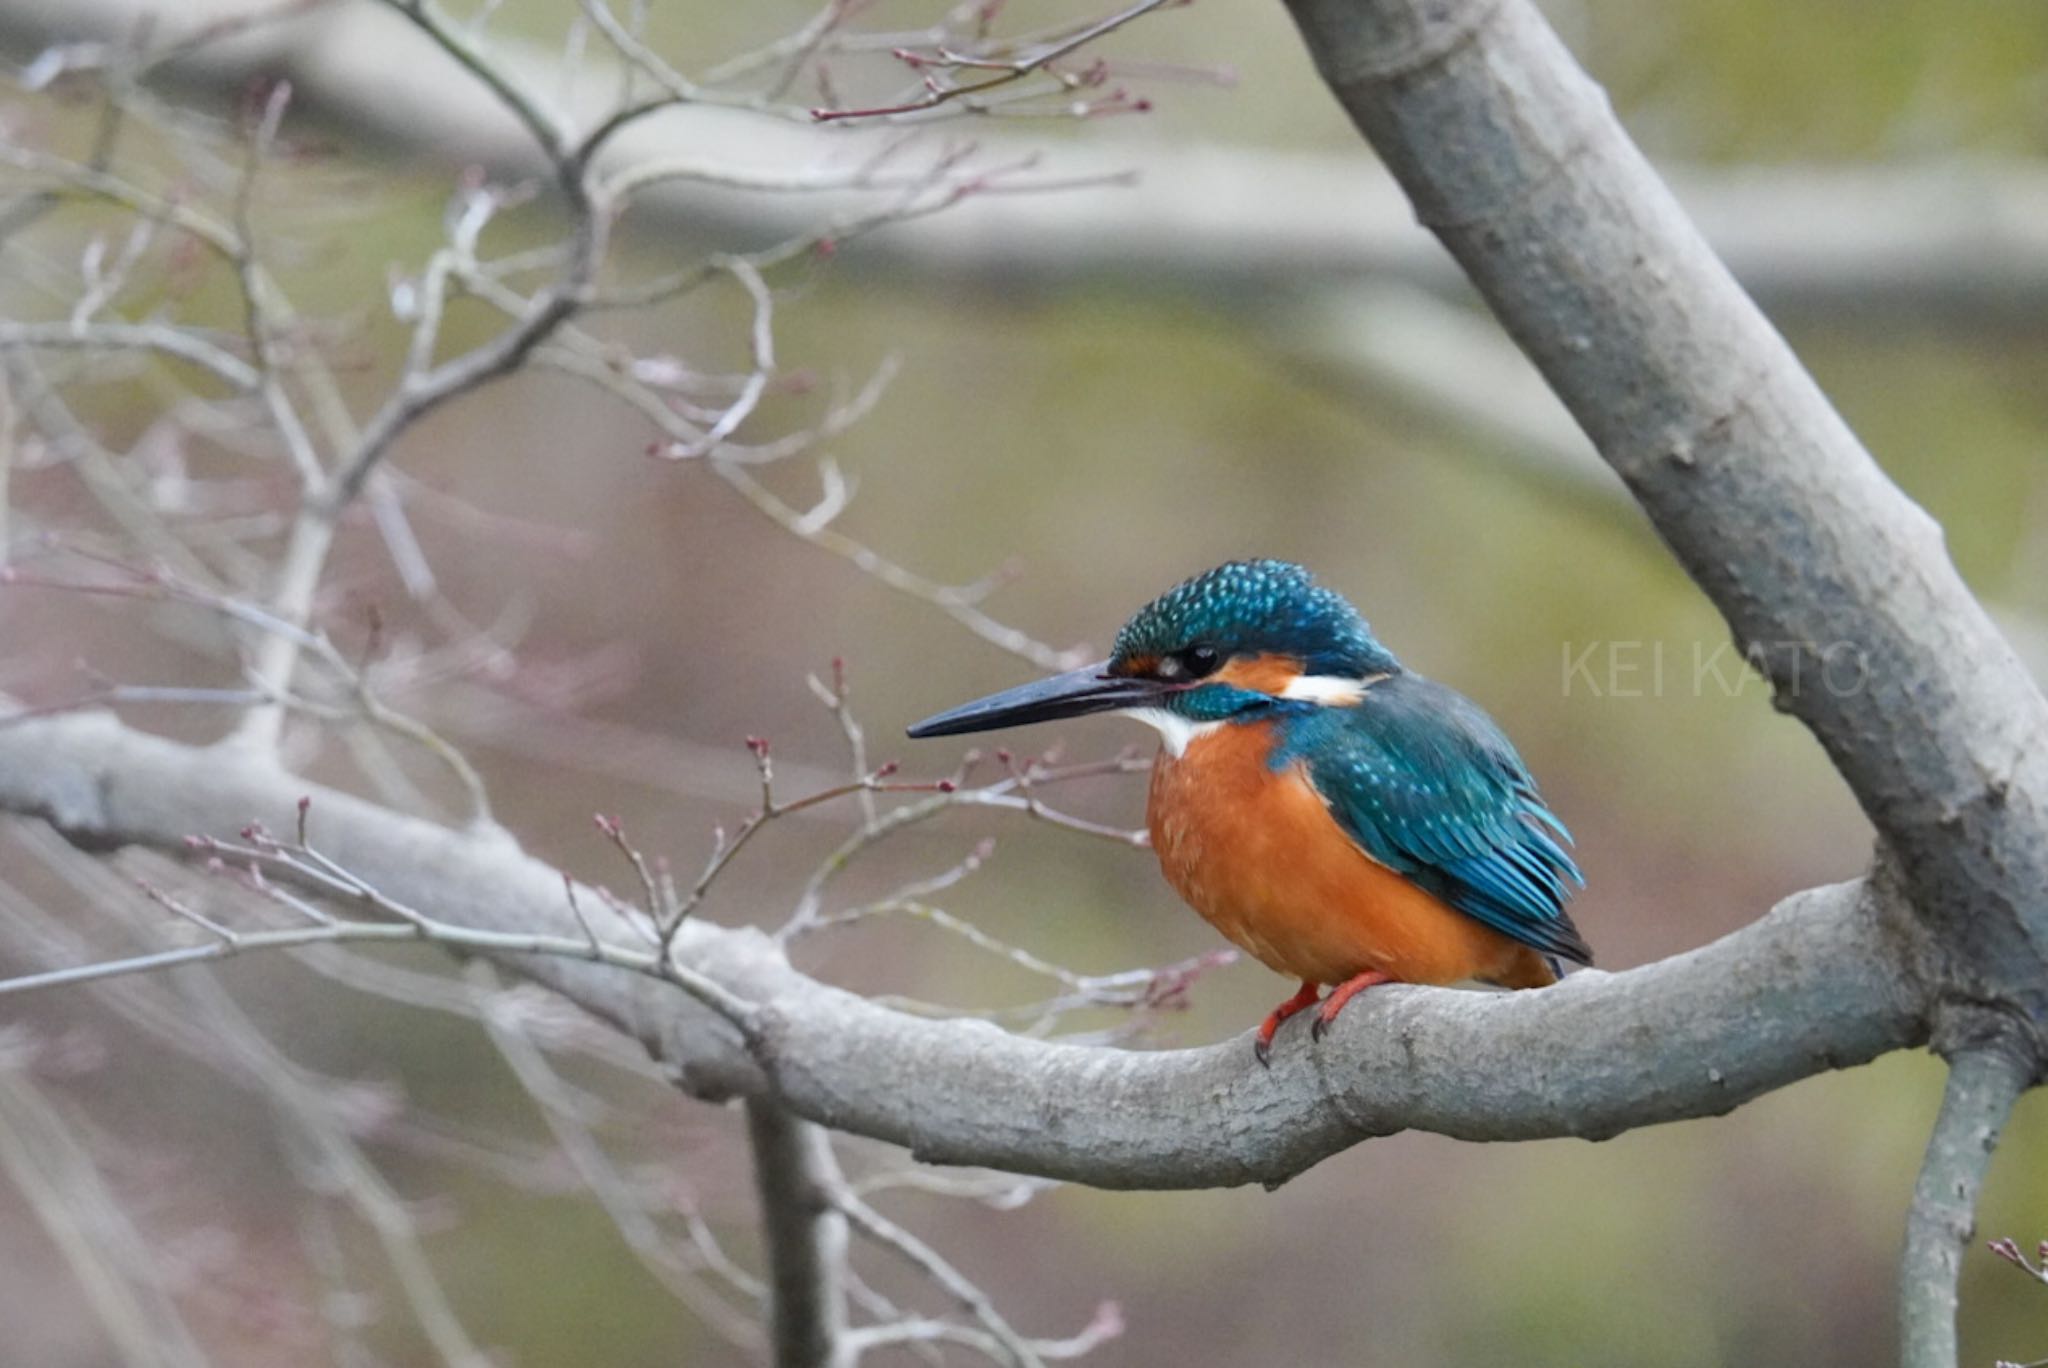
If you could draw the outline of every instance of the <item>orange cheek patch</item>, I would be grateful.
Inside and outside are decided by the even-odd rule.
[[[1256,656],[1233,658],[1209,678],[1240,688],[1277,696],[1283,692],[1289,683],[1303,674],[1305,665],[1299,658],[1275,654],[1264,654]]]

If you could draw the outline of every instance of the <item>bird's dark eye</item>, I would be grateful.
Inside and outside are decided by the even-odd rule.
[[[1213,673],[1222,664],[1223,655],[1215,646],[1205,643],[1195,643],[1178,654],[1187,677],[1200,678]]]

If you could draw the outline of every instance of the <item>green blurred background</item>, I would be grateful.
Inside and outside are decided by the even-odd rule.
[[[1244,301],[1115,280],[968,283],[853,258],[781,278],[780,347],[786,365],[860,376],[893,354],[902,371],[875,412],[829,448],[859,490],[840,527],[941,581],[1020,563],[992,610],[1050,642],[1104,644],[1128,610],[1186,574],[1239,554],[1293,557],[1351,596],[1410,665],[1458,685],[1503,722],[1576,835],[1590,884],[1575,915],[1610,970],[1711,941],[1800,887],[1855,876],[1868,860],[1869,829],[1807,733],[1769,708],[1763,687],[1693,689],[1689,662],[1726,641],[1721,623],[1626,505],[1573,495],[1540,468],[1480,458],[1461,435],[1307,373]],[[1062,1189],[1013,1214],[908,1196],[891,1208],[983,1281],[1024,1329],[1066,1334],[1109,1297],[1130,1326],[1096,1361],[1137,1364],[1872,1364],[1890,1356],[1893,1261],[1940,1070],[1905,1054],[1795,1086],[1725,1117],[1590,1143],[1473,1146],[1415,1134],[1364,1144],[1275,1191],[1115,1195]],[[432,420],[398,454],[407,473],[490,512],[584,534],[583,548],[421,518],[448,599],[481,623],[515,617],[530,667],[603,676],[584,715],[704,751],[643,753],[533,726],[464,736],[514,833],[571,871],[622,883],[589,813],[610,811],[688,870],[746,805],[752,771],[739,737],[765,733],[792,768],[840,765],[838,732],[804,678],[843,655],[875,751],[924,774],[951,767],[950,745],[896,743],[905,722],[1029,672],[931,610],[778,533],[703,470],[644,459],[645,425],[565,379],[521,376]],[[1587,0],[1550,11],[1654,159],[1706,164],[1828,162],[1891,165],[2048,153],[2048,11],[2029,0],[1972,4]],[[2001,610],[2048,616],[2048,335],[2025,319],[1829,317],[1807,310],[1781,326],[1890,474],[1941,521],[1964,576]],[[400,1143],[373,1148],[405,1194],[446,1204],[429,1244],[475,1334],[522,1364],[740,1363],[639,1269],[587,1196],[533,1194]],[[1139,854],[1019,821],[956,812],[857,877],[870,890],[947,867],[990,834],[998,854],[945,905],[996,934],[1090,973],[1181,959],[1216,943]],[[1279,5],[1207,1],[1119,36],[1116,53],[1236,70],[1235,86],[1160,82],[1143,121],[1031,127],[1051,144],[1115,136],[1140,168],[1151,142],[1368,154],[1316,79]],[[285,1046],[312,1067],[397,1088],[410,1106],[467,1129],[546,1139],[486,1042],[472,1028],[346,993],[287,965],[247,963],[221,972]],[[294,1184],[254,1102],[197,1078],[132,1094],[90,1074],[70,1084],[80,1108],[146,1132],[192,1206],[296,1269]],[[284,267],[304,310],[355,316],[377,346],[398,336],[381,306],[387,262],[415,266],[439,235],[443,167],[340,160],[301,174],[352,199],[344,219],[294,225],[321,247]],[[136,677],[220,681],[220,662],[135,637],[133,610],[0,597],[12,689],[50,693],[72,657]],[[799,961],[830,980],[965,1006],[1023,1000],[1034,985],[947,937],[893,931],[820,938]],[[750,1249],[737,1117],[636,1088],[620,1147],[695,1188],[738,1250]],[[0,1304],[52,1364],[100,1362],[48,1247],[13,1213],[0,1220]],[[1963,1271],[1963,1362],[2048,1356],[2048,1293],[1977,1247]],[[1978,1216],[1983,1236],[2048,1237],[2048,1127],[2033,1097],[2016,1114]],[[774,924],[844,825],[816,821],[782,832],[707,905],[705,916]],[[1206,1043],[1248,1028],[1289,986],[1245,963],[1211,975],[1150,1040]],[[657,47],[712,56],[795,26],[809,8],[675,4],[655,16]],[[621,328],[642,346],[728,367],[744,359],[737,303],[717,296]],[[1563,662],[1592,648],[1596,665],[1666,654],[1665,687],[1572,688]],[[355,528],[341,561],[355,603],[395,595],[372,535]],[[1136,777],[1079,786],[1069,801],[1094,817],[1135,825],[1144,784]],[[17,477],[16,502],[57,522],[70,495],[58,470]],[[617,270],[651,274],[682,253],[657,233],[627,233]],[[560,11],[532,0],[504,7],[497,29],[554,42]],[[130,386],[89,414],[107,434],[133,436],[150,416]],[[1112,720],[1066,729],[1069,755],[1102,755],[1135,738]],[[390,1305],[369,1339],[391,1363],[426,1361]],[[121,1038],[81,1002],[14,1011]],[[766,477],[802,505],[815,481],[800,463]],[[206,736],[208,720],[138,712],[146,724]],[[456,341],[483,336],[479,313],[455,316]],[[429,710],[462,735],[461,700]],[[546,232],[538,209],[507,231]]]

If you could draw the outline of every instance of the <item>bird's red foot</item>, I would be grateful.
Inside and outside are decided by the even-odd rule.
[[[1368,988],[1393,981],[1388,974],[1375,970],[1368,970],[1357,975],[1334,988],[1328,998],[1323,1001],[1311,1028],[1312,1038],[1318,1040],[1332,1025],[1343,1008],[1354,996]]]
[[[1317,1000],[1319,985],[1305,980],[1296,994],[1276,1008],[1267,1016],[1258,1029],[1254,1044],[1255,1057],[1262,1066],[1268,1066],[1272,1042],[1279,1027],[1289,1018],[1314,1005]]]

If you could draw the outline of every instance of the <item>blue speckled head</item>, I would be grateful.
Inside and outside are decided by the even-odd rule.
[[[912,737],[957,735],[1118,709],[1160,729],[1171,754],[1179,755],[1201,727],[1211,723],[1252,724],[1306,718],[1326,708],[1347,709],[1360,701],[1366,683],[1402,672],[1399,663],[1374,637],[1355,609],[1337,593],[1317,585],[1305,568],[1280,560],[1230,562],[1178,585],[1139,611],[1118,634],[1110,660],[1002,691],[930,717],[908,729]],[[1302,675],[1322,677],[1297,690]]]
[[[1229,562],[1179,584],[1140,610],[1116,635],[1111,660],[1112,672],[1140,661],[1163,659],[1203,642],[1226,654],[1271,654],[1298,658],[1307,674],[1357,678],[1401,669],[1397,661],[1375,638],[1355,608],[1339,594],[1316,583],[1308,570],[1295,563],[1265,559]]]

